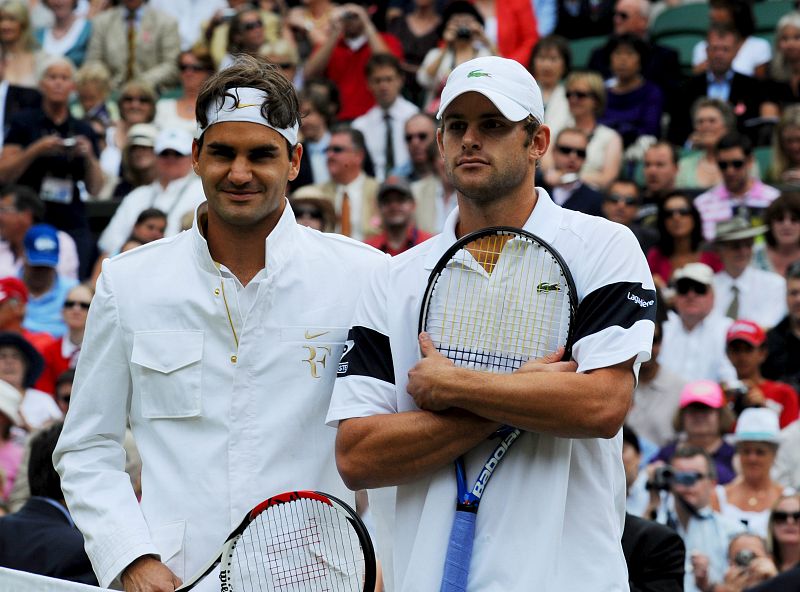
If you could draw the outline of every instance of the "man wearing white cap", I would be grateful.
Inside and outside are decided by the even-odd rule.
[[[138,187],[125,196],[98,240],[98,245],[102,253],[109,255],[117,254],[130,235],[140,213],[148,208],[158,208],[167,214],[167,225],[164,236],[176,235],[181,229],[181,219],[188,212],[194,211],[199,204],[205,201],[201,180],[192,169],[191,153],[193,137],[187,132],[177,128],[163,130],[155,137],[154,150],[157,157],[156,164],[157,179],[151,184]]]
[[[653,281],[634,235],[626,228],[601,218],[559,208],[542,188],[534,188],[534,168],[551,143],[538,86],[526,69],[510,59],[486,57],[465,62],[451,73],[442,94],[437,140],[447,173],[457,191],[458,207],[448,218],[440,235],[384,263],[360,301],[349,338],[354,343],[343,359],[327,420],[338,427],[337,464],[350,488],[398,485],[393,558],[395,592],[439,589],[455,509],[456,487],[452,462],[464,453],[469,479],[475,479],[494,444],[486,440],[502,422],[524,429],[517,446],[509,452],[482,498],[467,588],[471,591],[521,591],[628,590],[628,578],[620,542],[624,519],[625,477],[621,459],[621,425],[630,404],[639,363],[650,358],[655,314]],[[456,367],[436,352],[428,336],[418,336],[416,323],[430,270],[457,238],[480,228],[497,225],[521,227],[550,243],[564,258],[575,279],[579,302],[573,362],[559,362],[555,355],[535,367],[560,372],[526,372],[494,377]],[[426,410],[433,392],[446,412]],[[460,398],[461,388],[479,394],[481,401]]]
[[[172,591],[178,582],[189,578],[218,551],[219,545],[247,511],[266,497],[289,490],[318,489],[354,501],[336,471],[333,455],[335,432],[323,424],[337,367],[362,279],[383,256],[368,246],[337,235],[326,235],[297,224],[284,195],[287,182],[297,176],[302,150],[297,138],[300,114],[294,89],[276,67],[245,56],[207,81],[195,107],[200,133],[192,148],[192,165],[202,181],[207,204],[199,206],[192,229],[105,260],[89,316],[66,424],[54,457],[70,512],[86,538],[86,549],[102,587],[120,581],[127,591]],[[142,498],[139,504],[124,468],[123,438],[129,421],[142,461]],[[194,590],[219,591],[219,580],[212,574]]]

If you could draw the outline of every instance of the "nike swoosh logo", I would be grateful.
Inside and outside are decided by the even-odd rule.
[[[314,339],[321,336],[325,335],[329,333],[329,331],[320,332],[320,333],[313,334],[306,330],[305,333],[305,338],[308,340]]]

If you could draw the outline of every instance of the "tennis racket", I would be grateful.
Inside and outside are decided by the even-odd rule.
[[[182,592],[190,590],[220,563],[221,592],[254,592],[258,591],[309,592],[331,591],[354,592],[374,591],[376,576],[376,564],[373,546],[365,526],[358,516],[347,504],[328,494],[312,491],[295,491],[281,494],[265,500],[248,512],[238,527],[231,532],[218,554],[191,579],[175,591]]]
[[[492,227],[469,234],[457,241],[441,258],[431,273],[421,308],[419,330],[428,333],[437,350],[458,366],[493,373],[509,373],[518,369],[526,362],[555,352],[561,347],[566,348],[562,360],[570,359],[573,321],[578,303],[574,282],[564,260],[550,245],[530,233],[510,227]],[[499,441],[469,490],[463,457],[457,460],[455,466],[458,494],[456,513],[450,536],[440,592],[465,592],[467,585],[478,507],[489,480],[510,448],[520,435],[520,429],[506,426],[495,434]]]

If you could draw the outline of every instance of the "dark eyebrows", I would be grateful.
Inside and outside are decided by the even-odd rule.
[[[280,146],[272,143],[258,145],[247,149],[247,153],[251,156],[255,155],[259,156],[272,155],[280,151]],[[231,154],[236,153],[237,149],[232,145],[217,141],[208,144],[208,149],[217,152],[225,154]]]

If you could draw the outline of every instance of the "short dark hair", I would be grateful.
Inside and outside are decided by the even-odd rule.
[[[70,368],[59,374],[55,381],[55,385],[56,389],[65,384],[72,384],[74,381],[75,373],[75,369]]]
[[[664,147],[668,148],[672,161],[673,165],[678,165],[680,158],[680,153],[678,147],[668,141],[664,140],[659,140],[648,147],[646,151],[655,148],[660,147]]]
[[[743,40],[755,33],[756,27],[754,13],[751,4],[748,0],[709,0],[709,8],[726,10],[729,14],[731,18],[731,26]]]
[[[344,134],[348,135],[355,149],[362,152],[366,153],[365,139],[363,133],[346,123],[340,123],[335,125],[334,125],[330,131],[331,135],[338,134]]]
[[[694,225],[690,237],[690,245],[693,252],[697,251],[703,241],[702,226],[702,219],[699,212],[693,203],[692,198],[685,193],[678,191],[674,191],[663,198],[659,203],[657,213],[656,224],[659,235],[659,239],[657,243],[658,248],[663,256],[670,257],[674,253],[675,247],[674,238],[669,233],[666,228],[667,215],[665,209],[665,205],[668,200],[675,197],[679,197],[685,199],[689,205]]]
[[[733,131],[726,134],[720,139],[715,147],[714,152],[715,156],[718,156],[720,151],[737,148],[741,148],[747,158],[752,154],[753,148],[751,140],[746,136],[735,131]]]
[[[369,58],[365,66],[365,73],[368,78],[377,69],[383,67],[390,67],[394,69],[397,74],[402,76],[403,73],[401,64],[397,57],[390,53],[376,53]]]
[[[778,245],[772,229],[772,223],[782,218],[787,213],[800,220],[800,192],[783,192],[767,207],[764,213],[763,220],[767,227],[765,234],[765,240],[772,248]]]
[[[720,23],[716,22],[710,24],[707,33],[707,37],[713,33],[719,36],[726,36],[731,35],[739,39],[740,35],[738,30],[731,25],[726,23]]]
[[[63,500],[63,495],[60,483],[60,478],[53,465],[52,456],[63,427],[63,423],[59,422],[42,429],[31,438],[28,471],[28,478],[31,495],[44,497],[56,500]]]
[[[669,462],[674,462],[675,459],[686,458],[693,458],[697,456],[702,456],[706,461],[708,469],[708,477],[713,480],[717,480],[717,473],[716,466],[713,459],[707,451],[701,447],[691,446],[679,446],[674,452]]]
[[[535,58],[543,51],[547,49],[555,49],[561,57],[564,64],[564,77],[570,72],[572,67],[572,53],[568,42],[565,38],[558,35],[551,34],[540,39],[534,47],[531,53],[528,66],[528,70],[533,74]]]
[[[207,109],[213,104],[220,104],[228,97],[233,98],[238,106],[239,98],[228,90],[240,87],[250,87],[266,92],[266,98],[261,107],[261,113],[274,128],[285,129],[300,123],[300,116],[298,99],[292,83],[286,79],[278,67],[263,60],[242,54],[237,56],[231,66],[211,76],[204,84],[199,93],[196,104],[195,118],[202,129],[208,126]],[[290,160],[295,147],[287,141],[288,155]],[[202,148],[204,134],[197,139],[198,148]]]
[[[298,95],[299,104],[308,103],[312,109],[320,114],[324,120],[327,127],[330,128],[335,122],[335,117],[336,113],[331,111],[330,100],[317,92],[310,92],[304,88]],[[302,112],[300,117],[304,118],[308,116],[308,112]]]
[[[157,208],[147,208],[140,213],[136,220],[134,225],[138,225],[150,219],[167,219],[167,214],[163,211]]]
[[[623,427],[623,444],[627,443],[627,444],[631,445],[638,454],[641,454],[641,448],[638,435],[635,430],[626,423]]]
[[[11,195],[14,199],[14,207],[21,212],[31,212],[34,223],[39,223],[43,221],[45,213],[45,207],[43,202],[32,188],[24,185],[9,185],[4,187],[0,191],[0,195],[4,197]]]
[[[638,54],[640,62],[640,72],[643,67],[648,55],[648,48],[645,42],[635,35],[626,32],[625,34],[617,35],[611,37],[606,46],[609,55],[619,48],[624,47],[630,48]]]

